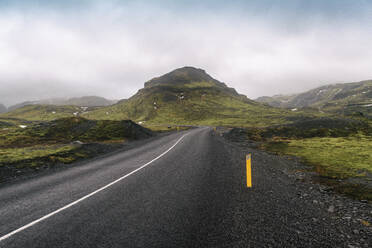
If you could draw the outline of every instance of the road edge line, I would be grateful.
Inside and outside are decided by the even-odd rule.
[[[75,205],[96,194],[104,190],[135,173],[148,166],[149,165],[162,157],[172,150],[188,133],[186,133],[180,138],[167,150],[161,154],[157,157],[136,169],[127,174],[112,182],[94,191],[89,194],[84,196],[73,202],[52,212],[21,227],[1,237],[0,238],[0,242],[16,234],[37,224],[43,221],[44,220],[49,218]]]

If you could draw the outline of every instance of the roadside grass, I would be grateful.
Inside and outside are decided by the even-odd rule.
[[[248,139],[257,142],[261,149],[281,155],[293,156],[298,158],[307,165],[312,166],[310,170],[317,173],[311,176],[312,180],[324,184],[331,186],[335,191],[346,194],[354,198],[368,200],[372,201],[372,134],[371,123],[368,119],[354,118],[340,118],[336,119],[327,117],[325,118],[298,120],[291,124],[281,125],[263,128],[245,128],[244,131],[237,129],[229,134],[232,138],[241,136],[245,132]]]
[[[13,126],[5,129],[0,129],[0,148],[15,148],[39,145],[65,144],[76,141],[80,141],[85,143],[104,142],[120,142],[152,136],[151,131],[150,131],[128,120],[117,121],[103,120],[94,121],[78,117],[73,117],[69,118],[64,118],[48,122],[39,122],[31,124],[25,128],[21,128],[17,126]]]
[[[324,177],[343,179],[351,177],[361,177],[366,176],[366,173],[372,173],[372,137],[363,135],[357,135],[353,136],[333,138],[329,137],[320,137],[301,139],[281,139],[262,144],[262,147],[267,150],[280,154],[290,155],[302,158],[307,163],[313,166],[318,174]]]
[[[53,145],[43,144],[33,146],[14,148],[0,149],[0,183],[7,181],[20,176],[36,172],[42,169],[51,168],[57,165],[69,164],[86,159],[92,158],[98,155],[113,151],[123,147],[121,143],[111,143],[101,142],[103,143],[81,144],[57,144]]]
[[[54,166],[56,164],[69,164],[82,159],[89,158],[118,149],[127,141],[146,138],[152,136],[153,132],[134,123],[128,120],[115,121],[105,120],[89,120],[78,117],[71,117],[50,121],[27,122],[27,126],[11,125],[4,128],[0,128],[0,182],[17,176],[43,168]]]
[[[152,131],[161,133],[166,132],[170,132],[179,131],[188,130],[194,127],[190,126],[183,126],[171,125],[153,124],[143,124],[143,127],[150,129]]]
[[[65,163],[70,163],[76,160],[75,159],[65,155],[71,153],[77,147],[72,145],[40,145],[39,146],[35,146],[19,148],[0,149],[0,166],[7,164],[18,164],[17,168],[18,167],[29,166],[34,167],[39,166],[42,161],[43,164],[45,160],[47,160]]]

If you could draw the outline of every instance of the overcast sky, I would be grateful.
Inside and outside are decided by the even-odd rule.
[[[207,0],[141,1],[95,1],[63,0],[59,1],[9,0],[0,0],[0,102],[10,105],[21,101],[68,96],[97,95],[117,99],[129,97],[142,87],[145,81],[186,65],[203,68],[212,76],[251,98],[266,95],[296,93],[325,84],[372,79],[372,0],[303,0],[211,1]]]

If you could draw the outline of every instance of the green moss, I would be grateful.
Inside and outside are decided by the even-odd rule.
[[[251,126],[260,127],[278,124],[290,123],[289,117],[308,115],[301,112],[296,112],[275,108],[254,102],[244,97],[216,87],[212,87],[212,83],[195,82],[179,86],[162,85],[141,90],[134,96],[127,101],[123,103],[107,107],[86,113],[82,116],[89,119],[114,120],[130,119],[138,122],[145,121],[147,125],[179,125],[242,126],[246,127]]]
[[[0,129],[0,147],[5,148],[12,148],[32,146],[42,144],[46,145],[59,144],[65,144],[77,140],[88,143],[95,142],[106,142],[104,141],[116,142],[147,137],[152,135],[150,131],[128,120],[117,121],[103,120],[94,121],[78,117],[73,117],[69,118],[64,118],[48,122],[44,122],[32,124],[25,129],[16,127],[8,128],[6,130]]]
[[[69,164],[74,162],[78,159],[74,156],[69,156],[67,157],[58,157],[57,160],[62,163],[67,164]]]
[[[184,83],[183,87],[190,88],[207,88],[212,87],[215,85],[211,82],[193,82],[185,84]]]
[[[45,158],[52,156],[55,158],[60,154],[72,151],[75,147],[71,145],[57,145],[53,146],[37,146],[22,148],[18,148],[0,149],[0,164],[7,164],[16,163],[20,161],[32,160],[36,159]],[[38,165],[34,162],[31,162],[31,166],[35,166]]]
[[[75,114],[80,114],[84,112],[82,108],[75,106],[66,106],[44,105],[28,105],[10,112],[4,114],[0,114],[0,118],[7,118],[20,119],[32,121],[46,121],[58,119],[60,118],[71,117],[75,116]]]
[[[179,131],[188,130],[194,127],[189,126],[185,126],[169,125],[148,125],[146,124],[143,126],[155,132],[162,132]]]
[[[263,145],[265,149],[282,154],[290,155],[299,157],[308,163],[314,166],[315,170],[321,175],[326,177],[337,178],[357,177],[364,176],[366,172],[372,173],[372,137],[361,135],[356,135],[356,136],[333,138],[317,138],[281,140],[267,143]]]

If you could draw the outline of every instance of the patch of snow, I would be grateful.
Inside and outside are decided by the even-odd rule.
[[[71,142],[71,144],[80,145],[81,145],[84,143],[78,140],[76,141]]]
[[[297,108],[293,108],[293,109],[290,110],[292,111],[297,111],[298,109]]]
[[[363,90],[362,94],[366,94],[368,92],[364,91]]]
[[[109,112],[106,112],[106,115],[109,115]]]
[[[155,105],[154,107],[155,111],[157,108]]]
[[[19,127],[23,129],[27,127],[26,125],[19,125]]]
[[[81,107],[82,110],[85,111],[89,108],[87,107]]]
[[[342,89],[338,89],[332,94],[335,95],[342,91]]]
[[[317,94],[318,95],[322,93],[322,92],[326,90],[319,90]]]
[[[78,112],[74,112],[73,115],[76,116],[80,113]]]
[[[362,105],[365,107],[372,107],[372,104],[368,104],[366,105]]]
[[[54,112],[53,110],[52,114],[56,114],[55,110]]]
[[[144,121],[139,121],[138,124],[140,124],[140,125],[144,123]]]

